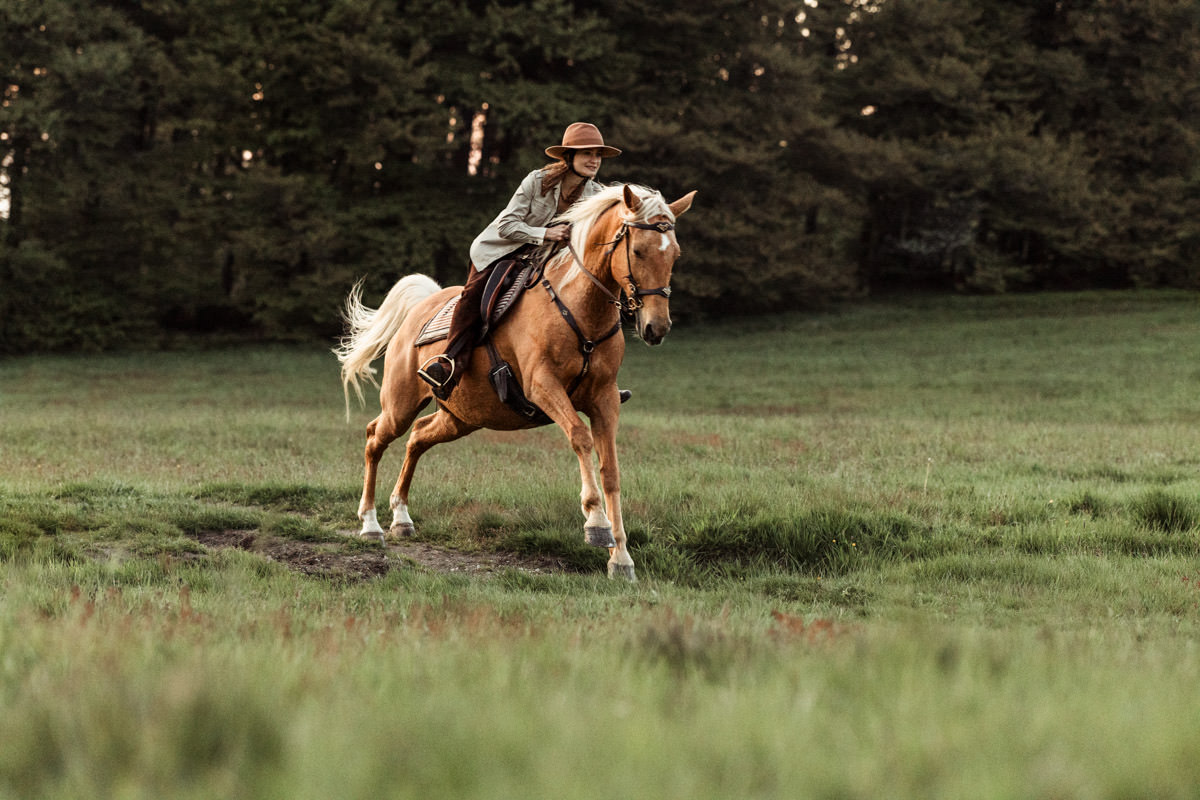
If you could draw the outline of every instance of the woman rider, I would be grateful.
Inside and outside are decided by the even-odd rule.
[[[516,257],[547,242],[560,242],[569,240],[569,225],[547,227],[554,217],[564,212],[576,202],[596,194],[603,188],[595,179],[603,159],[620,155],[619,149],[605,145],[600,131],[590,123],[576,122],[566,128],[560,145],[548,147],[544,152],[557,162],[529,173],[522,181],[506,207],[474,241],[470,249],[472,267],[452,316],[445,352],[427,360],[418,371],[419,376],[434,387],[434,394],[444,401],[466,369],[480,329],[480,303],[489,275],[498,262]]]

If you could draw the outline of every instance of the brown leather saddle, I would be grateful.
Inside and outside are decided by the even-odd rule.
[[[490,339],[490,334],[514,306],[524,292],[541,281],[545,254],[532,249],[518,253],[517,257],[499,262],[492,269],[482,294],[480,311],[483,324],[476,344],[485,344],[490,360],[489,379],[499,399],[511,409],[522,416],[533,426],[549,424],[553,421],[526,397],[508,362],[504,361]],[[462,294],[451,297],[426,323],[413,344],[418,347],[447,337],[455,308]]]
[[[481,300],[480,316],[483,322],[478,341],[484,341],[488,335],[515,305],[517,300],[526,289],[536,284],[540,276],[541,268],[527,259],[512,259],[500,262],[493,268],[485,287]],[[461,297],[461,293],[449,299],[423,326],[414,343],[417,347],[444,339],[448,336],[454,310]]]

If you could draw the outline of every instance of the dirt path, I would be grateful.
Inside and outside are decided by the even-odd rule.
[[[199,533],[192,537],[210,549],[235,548],[257,553],[303,574],[352,580],[360,580],[378,576],[407,563],[446,573],[486,574],[501,569],[515,569],[533,573],[553,573],[565,571],[562,562],[550,557],[524,557],[508,553],[486,552],[463,552],[422,542],[390,539],[384,547],[376,549],[347,549],[337,543],[297,541],[251,531],[230,530]],[[349,537],[358,537],[355,531],[342,531]]]

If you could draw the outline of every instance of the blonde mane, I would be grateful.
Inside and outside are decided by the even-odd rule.
[[[583,258],[585,246],[597,221],[614,206],[623,202],[625,184],[616,184],[604,188],[597,194],[578,202],[565,212],[555,218],[555,222],[566,222],[572,224],[571,245]],[[628,222],[644,222],[656,216],[666,216],[670,222],[675,223],[675,216],[660,192],[643,186],[629,184],[629,188],[643,201],[637,214],[626,210],[622,214],[622,220]],[[572,270],[568,277],[579,268],[569,249],[564,249],[547,264],[547,270],[570,265]]]

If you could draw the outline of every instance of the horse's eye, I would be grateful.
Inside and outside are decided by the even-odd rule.
[[[643,258],[643,252],[641,249],[635,248],[634,251],[634,255],[639,258]]]

